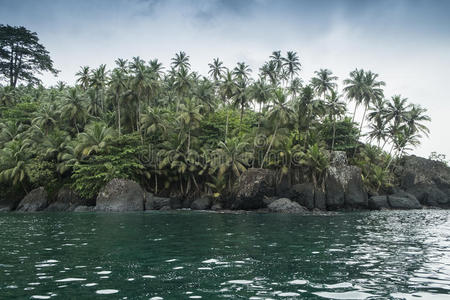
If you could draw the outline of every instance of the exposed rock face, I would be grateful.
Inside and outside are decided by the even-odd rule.
[[[296,202],[289,200],[291,199],[285,198],[281,198],[277,200],[276,200],[270,204],[269,205],[268,207],[269,211],[273,212],[288,213],[297,213],[304,212],[306,209]]]
[[[145,210],[159,210],[164,207],[167,206],[171,207],[170,206],[170,198],[160,197],[155,196],[151,193],[146,192],[145,195]]]
[[[297,184],[293,186],[292,186],[290,194],[290,199],[309,209],[313,209],[315,206],[314,191],[315,189],[313,183],[304,183],[300,184]]]
[[[191,209],[196,210],[205,210],[210,208],[211,206],[211,199],[208,197],[201,197],[192,202],[191,207]]]
[[[222,210],[223,208],[222,204],[218,203],[216,203],[212,205],[211,210],[215,211]]]
[[[263,208],[264,204],[263,200],[265,195],[269,197],[275,195],[275,176],[272,170],[264,169],[258,169],[252,168],[244,172],[240,177],[236,187],[236,196],[231,205],[231,209],[256,209]]]
[[[314,207],[321,210],[326,210],[326,195],[324,191],[319,188],[320,189],[315,189],[314,194]]]
[[[110,211],[114,212],[133,211],[140,211],[144,210],[144,191],[139,185],[139,184],[133,181],[124,179],[112,179],[100,192],[97,197],[96,206],[96,211]]]
[[[368,204],[368,197],[363,184],[361,175],[361,171],[359,167],[348,165],[345,152],[339,151],[335,151],[331,153],[330,160],[330,165],[328,169],[327,176],[325,183],[326,189],[326,204],[328,209],[332,210],[344,207],[361,208],[367,208]]]
[[[387,196],[372,196],[368,201],[368,205],[370,209],[375,210],[386,209],[390,208],[390,207]]]
[[[389,196],[388,199],[389,204],[391,208],[396,209],[418,209],[422,208],[418,200],[414,198],[404,197],[393,196]]]
[[[87,201],[81,198],[79,195],[69,188],[63,186],[58,192],[55,201],[49,204],[49,206],[45,209],[48,211],[72,211],[78,206],[83,206],[87,205]]]
[[[406,157],[403,165],[399,172],[400,179],[402,188],[413,195],[424,205],[444,207],[450,207],[450,168],[445,165],[444,163],[419,157],[413,155],[413,156]]]
[[[33,190],[25,196],[19,204],[16,210],[18,211],[29,212],[40,211],[46,208],[48,204],[48,194],[45,190],[43,186]]]

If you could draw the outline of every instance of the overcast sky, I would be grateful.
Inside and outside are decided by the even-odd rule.
[[[399,94],[427,108],[432,119],[430,138],[424,138],[423,143],[414,153],[428,157],[431,151],[437,151],[450,157],[450,76],[450,0],[390,0],[382,1],[346,0],[312,1],[290,0],[199,0],[134,0],[48,1],[0,0],[0,23],[24,26],[38,34],[42,42],[50,52],[57,69],[62,70],[57,78],[47,75],[43,77],[44,84],[52,86],[58,79],[73,85],[75,72],[83,65],[94,67],[104,63],[113,68],[115,58],[128,58],[139,56],[146,60],[157,58],[167,66],[174,53],[183,50],[190,56],[193,69],[206,75],[208,69],[207,65],[215,57],[221,58],[228,67],[233,67],[239,61],[247,61],[255,72],[274,50],[293,50],[298,52],[303,68],[300,76],[307,82],[316,70],[323,68],[331,69],[339,78],[340,85],[350,71],[356,68],[369,69],[379,74],[381,79],[387,83],[385,90],[386,97]]]

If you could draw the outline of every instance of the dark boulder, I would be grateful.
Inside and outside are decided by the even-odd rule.
[[[345,206],[355,208],[368,208],[368,195],[365,189],[362,179],[362,173],[360,168],[355,166],[350,166],[347,168],[349,176],[348,181],[346,188],[345,195]]]
[[[266,169],[259,169],[253,168],[247,170],[240,176],[235,188],[235,193],[236,195],[231,204],[231,209],[259,209],[264,207],[264,197],[267,196],[269,197],[275,195],[275,175],[273,171]]]
[[[289,213],[300,213],[306,211],[306,208],[302,207],[299,203],[289,200],[291,199],[285,198],[280,198],[269,204],[268,208],[270,212]]]
[[[152,193],[146,192],[145,195],[145,210],[159,210],[163,207],[168,206],[170,207],[170,203],[171,199],[170,198],[154,196]]]
[[[209,197],[203,196],[205,197],[201,197],[193,201],[190,208],[194,210],[206,210],[210,208],[211,206],[211,200]]]
[[[423,205],[428,206],[445,207],[449,207],[450,205],[448,194],[434,185],[424,184],[417,184],[407,189],[407,192],[415,196],[419,201]]]
[[[173,196],[175,197],[170,197],[170,202],[168,206],[172,209],[179,209],[183,208],[183,198],[178,196]]]
[[[67,187],[62,187],[57,193],[55,201],[49,204],[49,206],[45,209],[48,211],[72,211],[78,206],[84,206],[88,204],[86,200],[82,199],[76,192]]]
[[[441,162],[419,157],[413,155],[403,159],[403,162],[396,172],[400,180],[402,188],[415,196],[422,204],[430,206],[450,207],[450,167]]]
[[[391,208],[396,209],[421,209],[422,207],[419,202],[416,198],[395,196],[394,195],[390,195],[389,197],[388,195],[388,201]]]
[[[40,187],[38,188],[33,190],[24,197],[21,201],[17,207],[16,211],[31,212],[44,210],[47,207],[48,203],[48,195],[47,191],[45,191],[44,187]]]
[[[315,188],[313,183],[304,183],[300,184],[297,184],[292,186],[290,190],[290,193],[289,198],[303,206],[309,209],[313,209],[315,207],[314,198],[314,194]]]
[[[371,210],[375,210],[386,209],[390,208],[387,196],[371,196],[368,201],[368,205]]]
[[[96,206],[96,211],[109,211],[113,212],[134,211],[144,211],[144,191],[139,184],[133,181],[125,179],[112,179],[100,192],[97,197]]]

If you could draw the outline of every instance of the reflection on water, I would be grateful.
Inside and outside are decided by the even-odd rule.
[[[448,211],[429,210],[425,211],[396,211],[345,213],[329,216],[310,216],[266,214],[224,214],[193,212],[162,212],[121,214],[73,213],[0,214],[0,299],[28,298],[34,299],[97,298],[120,299],[393,299],[450,299],[450,226]]]

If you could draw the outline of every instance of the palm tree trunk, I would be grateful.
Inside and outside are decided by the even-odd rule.
[[[335,136],[336,132],[336,121],[334,117],[333,120],[333,130],[332,145],[331,150],[334,151]]]
[[[190,132],[190,126],[188,129],[188,141],[187,148],[187,152],[189,152],[190,148],[191,135]]]
[[[362,120],[361,119],[360,129],[359,127],[359,132],[357,140],[358,143],[361,136],[362,128],[365,120],[365,116],[367,111],[368,106],[366,103],[365,107]],[[356,152],[358,147],[356,146],[354,150],[353,156],[355,156]]]
[[[225,144],[228,136],[228,132],[229,118],[229,111],[227,108],[226,124],[225,133],[225,137],[224,142]]]
[[[352,117],[352,121],[353,123],[355,118],[356,112],[358,106],[355,102],[355,105],[354,112]]]
[[[267,150],[263,159],[261,163],[261,170],[264,166],[264,163],[270,151],[274,141],[278,128],[278,123],[277,123],[273,134],[272,137],[271,141]]]
[[[121,135],[121,119],[120,102],[120,97],[118,97],[117,105],[118,119],[118,128],[119,138]]]
[[[241,132],[242,125],[242,121],[244,112],[244,106],[245,105],[241,104],[240,120],[240,126],[239,131]]]

